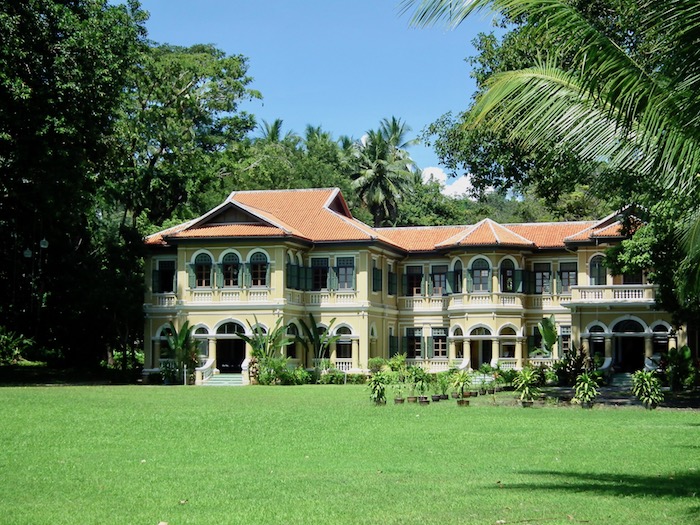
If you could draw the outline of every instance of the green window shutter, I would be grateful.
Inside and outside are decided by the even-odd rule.
[[[389,295],[396,295],[397,291],[397,274],[393,272],[389,272],[388,277],[388,291]]]
[[[452,294],[454,289],[456,289],[456,286],[454,286],[455,275],[455,271],[449,271],[447,272],[446,281],[446,292],[449,296],[450,295]]]
[[[287,289],[288,288],[293,288],[292,267],[293,266],[291,263],[287,263],[286,266],[286,278],[285,280]]]
[[[339,286],[338,271],[339,273],[338,267],[331,267],[328,269],[327,282],[327,288],[330,290],[339,290]]]
[[[532,335],[527,337],[527,344],[528,354],[535,350],[536,350],[535,337],[536,336]]]
[[[522,270],[515,270],[514,272],[514,276],[513,291],[517,293],[522,293],[523,291],[523,279]]]
[[[251,287],[252,283],[252,277],[250,272],[250,268],[249,264],[245,263],[243,265],[242,263],[243,282],[245,287]]]
[[[493,272],[491,269],[488,271],[488,275],[487,288],[488,292],[492,292],[492,283],[493,279],[492,278]]]
[[[299,269],[300,271],[299,265],[295,264],[291,264],[291,285],[290,287],[297,290],[301,288],[300,284],[299,273]]]
[[[557,347],[560,359],[562,356],[562,337],[559,333],[558,335],[557,342]]]
[[[222,288],[224,285],[224,283],[223,266],[219,264],[215,264],[214,267],[215,279],[214,283],[215,287]]]
[[[408,292],[408,277],[406,273],[402,274],[402,282],[401,295],[409,295]]]
[[[398,340],[397,336],[390,335],[389,338],[389,357],[393,357],[399,353],[399,349]]]
[[[403,354],[407,355],[408,351],[408,339],[405,337],[401,337],[400,340],[400,344],[401,350]]]
[[[469,269],[467,273],[467,292],[472,294],[473,290],[473,270]]]
[[[188,264],[187,267],[189,288],[191,288],[192,289],[196,287],[196,278],[194,266],[193,264]]]
[[[304,267],[304,290],[308,291],[312,290],[313,284],[313,279],[312,281],[313,276],[311,267]]]
[[[267,288],[271,287],[271,264],[267,262],[266,267],[266,272],[264,286],[269,287]]]
[[[433,292],[433,279],[432,275],[429,275],[427,279],[424,280],[425,286],[425,294],[429,296],[431,296]]]
[[[556,287],[556,292],[557,294],[561,294],[562,290],[562,279],[561,272],[558,272],[557,274]]]
[[[216,264],[212,264],[210,267],[210,280],[211,286],[212,288],[216,287]]]
[[[427,338],[427,341],[426,354],[429,359],[432,359],[434,356],[434,340],[432,336],[431,336]]]
[[[159,270],[157,269],[153,269],[152,272],[152,285],[151,289],[153,293],[161,293],[160,286],[160,281]]]

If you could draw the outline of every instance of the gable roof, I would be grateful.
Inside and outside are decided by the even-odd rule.
[[[594,242],[603,239],[620,238],[623,234],[621,214],[615,213],[598,221],[580,221],[537,223],[501,224],[487,218],[473,225],[372,228],[353,217],[345,200],[338,188],[240,191],[231,193],[224,202],[200,217],[147,237],[144,242],[149,245],[165,245],[188,239],[200,239],[291,238],[313,243],[380,242],[405,252],[427,252],[457,248],[513,248],[529,250],[546,249],[564,249],[567,245]]]

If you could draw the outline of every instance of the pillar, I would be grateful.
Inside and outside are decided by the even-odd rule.
[[[456,358],[456,342],[452,339],[448,339],[448,362],[452,362],[457,359]]]
[[[218,371],[217,364],[217,360],[216,362],[217,357],[216,350],[216,338],[212,337],[211,337],[207,339],[208,345],[208,356],[209,358],[214,360],[214,369]]]
[[[352,354],[351,352],[352,360],[352,369],[360,369],[360,357],[359,352],[360,350],[359,339],[354,338],[351,342]],[[366,359],[365,364],[366,366]]]
[[[154,341],[153,342],[153,367],[156,368],[160,368],[161,343],[161,341],[159,338]]]
[[[516,361],[515,365],[516,369],[523,369],[523,339],[520,337],[516,338],[515,351],[515,357]]]
[[[653,353],[653,347],[652,334],[645,334],[644,337],[644,342],[645,358],[649,358],[652,357]]]
[[[590,357],[590,338],[589,336],[587,337],[582,337],[581,340],[581,349],[584,354],[589,357]]]
[[[606,335],[605,338],[604,342],[605,348],[605,358],[611,358],[613,357],[612,336],[613,335]]]

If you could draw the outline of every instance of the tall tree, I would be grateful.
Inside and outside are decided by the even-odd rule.
[[[238,109],[241,102],[261,95],[247,87],[252,80],[247,74],[247,59],[239,55],[230,56],[211,45],[196,45],[187,48],[167,45],[151,45],[140,54],[135,76],[114,137],[115,164],[106,182],[108,194],[123,207],[124,215],[134,224],[138,218],[159,226],[176,213],[187,214],[182,208],[216,178],[220,164],[220,157],[227,148],[243,139],[254,127],[254,117]]]
[[[89,345],[87,335],[102,331],[100,324],[93,324],[83,297],[98,283],[94,277],[99,264],[93,257],[94,243],[91,237],[90,222],[95,212],[94,197],[101,173],[110,158],[109,142],[134,64],[145,38],[144,15],[134,0],[125,5],[111,5],[105,0],[77,0],[69,2],[49,0],[29,0],[21,2],[5,0],[0,3],[0,103],[3,109],[0,113],[0,255],[5,263],[0,266],[0,315],[5,323],[35,338],[39,345],[48,345],[78,354]]]
[[[700,106],[700,50],[697,45],[700,34],[700,5],[692,0],[625,1],[614,4],[604,2],[621,31],[613,30],[583,3],[534,0],[475,0],[455,6],[447,0],[406,1],[406,6],[416,6],[414,21],[424,24],[446,19],[452,24],[459,24],[477,9],[496,8],[514,20],[523,17],[529,20],[532,33],[546,43],[542,57],[528,67],[494,75],[470,112],[468,122],[494,130],[505,130],[510,138],[535,151],[545,152],[552,143],[558,142],[583,161],[598,164],[602,178],[612,173],[628,173],[648,189],[648,201],[678,195],[683,201],[685,260],[676,266],[693,285],[675,289],[675,293],[696,295],[700,287],[700,187],[697,176],[700,169],[700,128],[696,122]],[[568,58],[569,63],[562,63],[561,56]]]
[[[398,203],[410,190],[416,166],[405,149],[416,140],[406,140],[406,136],[411,128],[394,117],[382,121],[378,130],[370,130],[356,146],[357,170],[354,176],[353,188],[372,215],[375,227],[391,225],[396,222]]]

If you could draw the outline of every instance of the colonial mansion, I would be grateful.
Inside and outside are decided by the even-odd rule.
[[[436,371],[458,366],[476,369],[484,363],[515,369],[534,363],[551,363],[573,346],[609,359],[617,370],[630,371],[643,368],[645,357],[685,344],[686,333],[671,326],[669,314],[655,309],[655,287],[645,282],[644,275],[611,275],[604,265],[604,250],[625,238],[619,213],[596,221],[502,224],[486,219],[472,225],[427,227],[372,228],[353,217],[339,189],[318,189],[233,192],[222,204],[196,219],[147,237],[147,291],[145,297],[145,369],[157,369],[165,352],[165,332],[170,321],[178,327],[188,320],[199,343],[203,366],[198,378],[205,381],[211,372],[240,372],[251,351],[238,334],[249,334],[256,323],[268,331],[281,318],[290,334],[302,333],[298,321],[309,322],[310,312],[318,323],[340,336],[327,355],[336,368],[346,371],[366,371],[369,358],[405,353],[408,361]],[[537,323],[553,314],[560,337],[551,355],[531,354],[541,345]],[[312,368],[314,357],[297,344],[284,348],[292,363]]]

